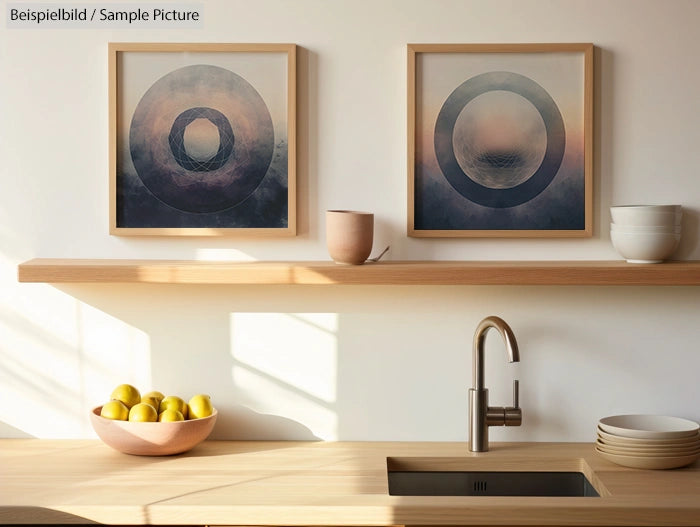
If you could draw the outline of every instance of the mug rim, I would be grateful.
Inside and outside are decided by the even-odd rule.
[[[348,214],[367,215],[373,215],[373,213],[362,211],[351,210],[341,209],[330,209],[325,212],[330,213],[337,213]]]

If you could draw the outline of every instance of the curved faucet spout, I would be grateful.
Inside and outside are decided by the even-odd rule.
[[[520,356],[517,342],[512,330],[500,317],[490,316],[480,322],[475,332],[473,346],[473,387],[469,391],[469,407],[470,411],[469,426],[469,450],[475,452],[488,452],[488,426],[520,426],[522,419],[522,412],[519,406],[519,395],[518,380],[513,381],[513,407],[493,407],[488,405],[488,391],[484,386],[485,369],[484,365],[485,361],[484,354],[486,332],[493,327],[499,332],[504,340],[508,357],[510,362],[520,362]]]
[[[509,362],[520,362],[519,350],[515,336],[512,330],[506,322],[497,316],[489,316],[481,321],[476,330],[474,335],[473,348],[473,389],[482,390],[485,388],[484,383],[485,374],[484,369],[485,360],[484,359],[485,339],[487,333],[490,328],[496,329],[501,335],[504,340],[508,356]]]

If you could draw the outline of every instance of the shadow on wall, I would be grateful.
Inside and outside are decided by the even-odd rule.
[[[81,311],[79,302],[49,287],[30,287],[26,296],[20,296],[4,302],[0,310],[0,424],[0,437],[77,437],[88,431],[87,410],[83,398],[86,389],[84,372],[89,371],[99,374],[108,365],[95,363],[80,356],[80,343],[84,344]],[[12,284],[5,291],[12,290]]]
[[[682,219],[682,232],[679,247],[672,258],[679,260],[686,260],[691,259],[696,252],[700,238],[700,211],[693,209],[684,207]]]
[[[465,411],[469,356],[465,346],[442,346],[440,342],[458,342],[463,335],[460,313],[447,313],[427,331],[415,331],[415,312],[391,312],[392,298],[379,316],[364,303],[368,288],[348,290],[200,286],[188,287],[132,284],[78,285],[63,285],[55,292],[73,303],[78,316],[56,313],[59,325],[79,327],[78,336],[66,352],[74,358],[73,371],[64,371],[61,376],[74,376],[82,390],[72,410],[74,419],[85,423],[82,432],[62,435],[76,437],[93,436],[87,417],[90,407],[102,404],[116,384],[129,381],[144,390],[156,389],[188,398],[195,393],[209,393],[220,413],[212,439],[305,440],[366,439],[399,440],[420,437],[437,440],[455,437],[445,425],[451,415],[435,411],[432,402],[436,396],[445,401],[462,401]],[[61,437],[53,429],[38,430],[39,437]],[[466,438],[466,419],[456,426]],[[35,415],[51,415],[48,404]],[[302,304],[307,313],[291,312]],[[438,341],[430,335],[440,332]],[[450,365],[457,360],[459,369]]]
[[[97,318],[81,330],[92,344],[77,353],[92,364],[108,361],[115,348],[100,350],[93,342],[114,339],[114,330],[143,333],[148,341],[147,365],[124,363],[104,378],[102,387],[95,387],[83,396],[97,398],[88,405],[99,404],[115,384],[136,380],[143,369],[150,372],[142,387],[187,396],[203,392],[211,395],[220,413],[212,439],[271,440],[461,440],[467,437],[467,391],[470,386],[471,338],[479,315],[487,316],[494,305],[504,303],[497,296],[477,310],[477,316],[462,308],[474,298],[463,298],[461,289],[412,288],[409,296],[379,295],[376,306],[365,303],[375,288],[232,287],[204,286],[187,287],[130,284],[122,285],[63,285],[59,290],[101,311],[104,317],[120,321],[103,333]],[[514,370],[505,367],[505,353],[497,339],[489,337],[489,385],[495,398],[508,402]],[[540,416],[539,429],[565,435],[564,425],[551,423],[546,416]],[[430,318],[418,317],[415,311],[430,306]],[[523,382],[523,398],[533,391],[533,386]],[[146,354],[130,353],[139,360],[146,360]],[[507,437],[522,437],[525,428]],[[506,386],[507,396],[500,395],[499,386]],[[420,320],[430,320],[427,326],[415,324]],[[306,312],[294,312],[301,304]]]
[[[377,316],[363,298],[372,288],[330,291],[312,288],[274,288],[198,286],[189,287],[128,284],[124,285],[61,285],[60,291],[120,322],[123,331],[143,333],[148,340],[148,364],[124,365],[121,370],[112,371],[98,393],[93,381],[90,406],[100,404],[115,384],[135,380],[143,369],[151,375],[136,386],[188,397],[196,393],[209,393],[220,413],[211,439],[272,440],[320,440],[350,439],[409,440],[419,437],[443,441],[466,436],[466,418],[456,421],[448,413],[437,412],[432,402],[437,398],[464,406],[460,415],[465,415],[469,357],[468,346],[443,345],[464,338],[462,315],[445,307],[435,307],[434,311],[445,311],[440,321],[425,331],[416,330],[415,311],[402,311],[401,302],[390,299]],[[107,359],[94,344],[78,353],[93,364]],[[100,332],[99,324],[93,323],[84,333]],[[104,342],[116,337],[108,332],[101,335]],[[307,312],[290,312],[301,304]],[[93,342],[101,338],[97,333],[88,339]],[[391,312],[392,303],[400,312]]]
[[[210,393],[220,414],[211,439],[431,441],[467,441],[467,391],[471,384],[471,340],[478,321],[490,314],[502,316],[513,328],[521,348],[521,363],[508,365],[502,341],[494,331],[487,335],[486,382],[494,405],[510,403],[513,377],[521,379],[522,427],[491,429],[491,441],[591,441],[597,418],[618,413],[659,413],[697,419],[695,371],[700,367],[700,356],[690,353],[696,340],[692,327],[697,313],[697,288],[659,288],[493,287],[416,287],[190,286],[139,284],[62,285],[60,291],[43,285],[66,302],[63,311],[55,312],[52,332],[33,324],[24,331],[75,333],[78,337],[58,350],[72,358],[63,369],[50,372],[57,387],[75,384],[75,404],[62,412],[69,422],[56,432],[50,400],[33,407],[32,428],[0,416],[9,426],[38,437],[91,437],[88,408],[103,403],[114,385],[126,382],[188,397],[196,393]],[[37,400],[46,389],[42,382],[24,387],[18,399]],[[660,399],[647,389],[660,378],[676,378]],[[45,338],[33,353],[54,353],[53,340]],[[658,313],[665,313],[663,333],[658,331]]]
[[[24,431],[14,427],[4,422],[0,422],[0,438],[31,438],[36,437]]]
[[[245,367],[236,357],[230,312],[222,306],[227,297],[217,294],[217,288],[204,287],[206,300],[193,303],[191,295],[176,287],[109,286],[99,287],[72,285],[59,288],[64,292],[119,320],[124,327],[138,330],[147,336],[149,345],[148,364],[124,364],[121,370],[110,371],[109,379],[98,394],[93,388],[91,407],[101,403],[115,384],[129,382],[144,390],[156,389],[166,394],[178,395],[186,399],[197,393],[208,393],[220,413],[211,439],[247,439],[270,440],[274,439],[315,440],[319,439],[308,427],[291,418],[275,414],[276,404],[261,404],[256,400],[255,391],[249,391],[237,380],[247,378],[239,372]],[[290,390],[303,397],[302,391],[285,385],[283,381],[268,375],[266,381],[282,392],[277,402],[281,405],[290,399]],[[81,355],[88,355],[91,362],[100,361],[100,351],[93,345],[90,350],[81,350]],[[149,372],[149,379],[139,378],[142,369]],[[275,328],[269,328],[263,335],[275,335]],[[100,331],[99,327],[91,329],[85,327],[84,331]],[[284,350],[284,342],[277,342],[279,349]],[[104,334],[103,339],[108,340],[115,335]]]
[[[298,422],[288,418],[277,415],[259,413],[241,405],[233,406],[229,415],[221,415],[217,422],[215,433],[210,438],[215,439],[226,439],[233,438],[241,440],[320,440],[321,438],[315,436],[309,428]]]

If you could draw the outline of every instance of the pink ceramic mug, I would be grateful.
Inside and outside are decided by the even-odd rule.
[[[364,263],[371,253],[373,241],[374,217],[372,213],[344,210],[327,210],[326,215],[326,238],[328,251],[332,259],[337,263],[358,265]]]

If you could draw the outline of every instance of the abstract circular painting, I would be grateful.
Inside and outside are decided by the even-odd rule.
[[[118,104],[113,230],[120,234],[190,234],[199,235],[241,233],[246,231],[293,234],[295,220],[293,216],[294,158],[288,147],[290,133],[294,134],[293,101],[288,95],[291,83],[295,81],[292,71],[294,46],[270,45],[269,54],[239,46],[198,45],[195,51],[181,45],[163,44],[147,51],[116,49],[117,78],[112,81]]]
[[[408,119],[414,128],[413,163],[409,191],[409,234],[413,236],[553,236],[589,236],[591,231],[590,125],[592,117],[592,81],[589,69],[592,45],[414,45],[408,47],[415,75],[410,106],[415,111]]]

